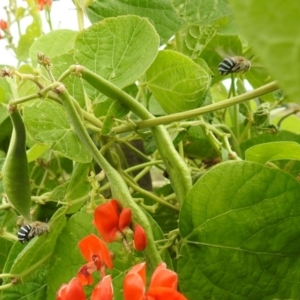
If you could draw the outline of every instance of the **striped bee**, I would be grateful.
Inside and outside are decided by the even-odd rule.
[[[241,72],[243,73],[249,70],[251,66],[251,64],[250,60],[252,57],[252,56],[248,59],[245,58],[241,56],[232,56],[234,57],[229,57],[224,59],[219,65],[219,67],[218,69],[221,75],[226,75],[230,73],[236,73]]]
[[[39,236],[46,232],[49,233],[50,231],[49,224],[37,221],[29,224],[24,225],[19,229],[18,234],[18,240],[23,244],[27,242],[31,239],[35,237],[35,236]]]

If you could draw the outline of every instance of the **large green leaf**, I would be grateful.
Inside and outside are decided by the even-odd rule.
[[[300,6],[298,1],[287,2],[279,0],[270,1],[250,0],[231,0],[237,23],[241,29],[258,56],[263,60],[264,64],[269,70],[271,75],[276,78],[289,95],[295,101],[299,101],[300,88],[299,84],[300,78],[300,59],[299,61],[300,45],[298,42],[299,34],[298,26],[300,15]]]
[[[171,36],[175,34],[180,27],[182,23],[182,21],[176,13],[172,5],[172,0],[142,0],[144,1],[136,0],[99,0],[94,2],[91,6],[89,6],[87,11],[90,19],[93,23],[97,22],[109,17],[115,17],[128,14],[137,15],[148,18],[154,25],[161,38],[162,43],[166,42]]]
[[[29,51],[33,66],[36,66],[37,62],[37,53],[40,52],[44,53],[47,56],[51,58],[67,53],[74,48],[74,43],[77,33],[76,31],[63,29],[61,30],[55,30],[41,37],[34,42],[31,47]]]
[[[300,136],[297,134],[288,131],[282,130],[277,134],[272,134],[264,133],[260,135],[252,137],[241,144],[240,147],[244,158],[244,154],[247,149],[253,146],[260,144],[268,143],[272,142],[291,141],[298,142],[296,143],[300,144]]]
[[[185,199],[180,216],[180,231],[183,238],[178,264],[180,288],[189,299],[226,299],[252,300],[262,299],[296,299],[300,292],[300,211],[299,200],[300,186],[298,181],[291,176],[279,170],[271,169],[257,163],[243,162],[227,162],[214,167],[199,179]]]
[[[156,59],[146,73],[147,77],[147,81],[146,84],[164,110],[168,113],[174,113],[188,110],[200,107],[204,99],[205,94],[210,84],[210,75],[205,70],[192,60],[178,52],[167,50],[163,51],[160,51]]]
[[[269,143],[261,144],[251,147],[245,152],[246,160],[251,161],[262,163],[262,164],[268,161],[285,160],[300,160],[300,145],[295,142],[273,142]]]
[[[24,120],[26,128],[34,141],[41,144],[52,145],[52,149],[73,160],[79,162],[86,163],[91,161],[92,157],[91,155],[85,147],[79,140],[75,132],[71,127],[68,121],[67,115],[62,106],[52,102],[37,100],[32,103],[31,105],[24,107]]]
[[[94,72],[98,74],[122,88],[134,82],[144,73],[154,60],[157,54],[159,43],[159,37],[150,22],[145,18],[141,18],[137,16],[123,16],[115,18],[108,18],[92,26],[78,34],[75,44],[76,52],[76,58],[77,62]]]
[[[180,51],[184,54],[194,59],[199,57],[201,53],[204,48],[211,40],[217,33],[219,27],[215,24],[211,25],[203,26],[193,24],[188,26],[187,26],[182,30],[180,32],[181,37],[181,41],[179,45]]]

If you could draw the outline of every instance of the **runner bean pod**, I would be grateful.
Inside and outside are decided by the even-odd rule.
[[[28,163],[26,153],[26,134],[23,120],[16,106],[10,106],[8,110],[13,126],[13,130],[8,151],[2,171],[3,177],[3,187],[9,201],[16,210],[28,221],[31,219],[30,214],[31,196],[30,181],[28,169]]]

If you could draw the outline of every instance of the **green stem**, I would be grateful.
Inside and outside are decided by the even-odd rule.
[[[233,107],[233,111],[232,120],[233,130],[236,138],[238,139],[239,135],[239,106],[240,105],[236,104]],[[231,97],[235,97],[236,95],[235,78],[235,74],[233,73],[231,73],[231,80],[230,93]]]
[[[232,106],[233,105],[238,104],[269,93],[274,91],[279,88],[277,82],[271,82],[271,83],[256,89],[250,92],[245,93],[241,95],[212,104],[196,109],[183,112],[155,118],[147,120],[139,121],[135,123],[136,129],[150,128],[156,126],[180,121],[186,119],[195,117],[215,111]],[[115,127],[114,132],[118,134],[132,130],[132,125],[127,125],[125,126]]]
[[[75,3],[77,14],[77,18],[79,31],[82,31],[84,28],[84,12],[81,5],[80,5],[79,1],[75,1]]]
[[[156,266],[161,262],[161,258],[157,250],[149,221],[146,216],[130,195],[128,188],[120,174],[111,166],[97,148],[93,142],[85,128],[71,99],[65,87],[62,84],[57,90],[59,98],[60,98],[67,112],[68,116],[77,135],[81,141],[90,152],[97,163],[104,170],[106,175],[109,180],[113,197],[119,201],[123,207],[129,207],[132,211],[134,221],[141,225],[147,233],[148,245],[144,252],[145,252],[154,268]]]
[[[10,241],[14,241],[14,242],[18,240],[18,239],[15,234],[12,234],[8,232],[4,231],[0,233],[1,238],[2,238],[6,239]]]
[[[18,276],[18,275],[7,273],[2,273],[1,275],[0,273],[0,278],[17,278]]]
[[[171,183],[180,204],[182,204],[186,195],[192,186],[192,182],[190,172],[188,167],[182,158],[178,153],[174,147],[168,132],[163,126],[156,126],[151,129],[154,138],[159,152],[163,160],[170,178]],[[130,110],[144,120],[155,120],[155,117],[142,105],[129,95],[113,84],[82,66],[76,65],[69,68],[70,72],[80,73],[83,79],[87,81],[91,85],[109,98],[119,101],[130,108]]]
[[[137,185],[131,180],[125,176],[124,177],[123,177],[128,186],[130,187],[137,192],[155,201],[156,202],[168,207],[174,210],[179,211],[179,208],[165,201],[159,197],[148,191],[142,188]],[[125,173],[123,174],[125,175]]]
[[[130,167],[125,170],[126,173],[129,173],[137,170],[142,169],[149,166],[154,166],[160,164],[164,163],[163,162],[162,160],[154,160],[152,161],[151,161],[137,165]]]
[[[13,283],[7,283],[9,284],[5,284],[0,286],[0,290],[4,290],[9,288],[13,286]]]

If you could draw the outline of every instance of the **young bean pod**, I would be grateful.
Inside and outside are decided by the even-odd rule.
[[[28,169],[28,163],[26,153],[26,134],[23,120],[16,106],[9,107],[9,112],[13,127],[13,130],[7,155],[2,171],[3,175],[3,187],[9,201],[16,210],[28,221],[31,219],[30,214],[31,196],[30,181]]]

